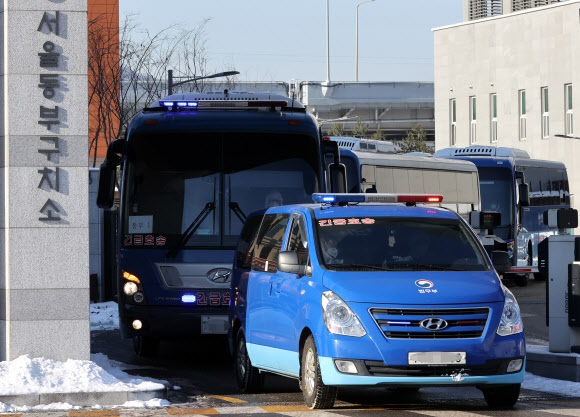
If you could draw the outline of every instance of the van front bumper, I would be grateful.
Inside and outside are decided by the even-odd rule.
[[[346,374],[338,371],[333,358],[325,357],[319,357],[321,373],[324,384],[332,386],[365,386],[380,385],[403,386],[445,386],[452,385],[471,386],[519,384],[523,382],[525,371],[525,357],[521,370],[513,373],[505,373],[505,368],[510,359],[505,359],[498,363],[491,364],[487,369],[496,374],[480,375],[487,368],[481,367],[478,371],[475,366],[471,376],[468,364],[464,370],[447,370],[441,369],[440,376],[407,376],[419,368],[406,367],[406,373],[404,367],[398,367],[389,371],[384,364],[385,370],[378,375],[372,375],[364,363],[371,361],[354,360],[358,374]],[[394,375],[382,376],[390,372]]]

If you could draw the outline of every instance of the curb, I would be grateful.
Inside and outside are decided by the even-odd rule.
[[[57,402],[70,404],[74,406],[91,407],[95,405],[103,405],[108,406],[121,405],[128,401],[147,401],[156,398],[165,399],[167,395],[167,389],[163,388],[158,390],[138,391],[123,391],[101,392],[52,393],[38,394],[6,395],[0,397],[0,402],[11,405],[32,407],[45,404],[57,403]]]
[[[580,355],[573,353],[553,353],[549,352],[547,347],[543,346],[528,345],[527,347],[526,362],[526,371],[530,372],[536,375],[549,378],[569,381],[574,382],[580,382]]]

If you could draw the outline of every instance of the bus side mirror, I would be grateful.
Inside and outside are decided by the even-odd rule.
[[[97,207],[104,209],[111,208],[113,204],[114,200],[114,192],[116,176],[116,168],[111,167],[105,163],[103,163],[100,168],[99,173],[99,180],[97,198]]]
[[[510,271],[511,267],[511,260],[508,252],[502,251],[493,251],[491,254],[491,258],[493,266],[499,274],[504,274]]]
[[[470,214],[470,225],[475,229],[493,229],[501,225],[501,213],[493,211],[471,211]]]
[[[110,143],[107,150],[106,159],[106,163],[111,167],[115,167],[120,165],[124,156],[126,152],[126,141],[123,139],[116,139]]]
[[[346,168],[344,164],[334,163],[329,165],[328,169],[330,180],[330,193],[346,193],[347,188],[346,179]]]
[[[302,276],[307,274],[307,266],[299,264],[297,252],[293,251],[283,251],[279,254],[277,270],[281,272],[296,274]]]
[[[529,206],[530,204],[529,186],[527,183],[523,183],[518,185],[519,202],[520,206]]]

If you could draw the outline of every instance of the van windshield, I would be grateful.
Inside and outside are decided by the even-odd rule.
[[[458,220],[452,219],[370,217],[366,218],[317,219],[319,260],[332,270],[366,271],[379,270],[448,271],[487,271],[492,269],[484,254],[482,247],[464,225]]]

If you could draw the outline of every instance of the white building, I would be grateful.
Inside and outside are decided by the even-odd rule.
[[[557,135],[580,136],[580,114],[574,115],[574,104],[580,102],[580,28],[579,20],[580,0],[557,1],[547,0],[464,0],[464,22],[434,29],[435,75],[435,109],[436,149],[448,147],[465,147],[473,144],[512,147],[527,150],[533,158],[561,161],[567,165],[572,193],[580,192],[580,164],[574,164],[580,153],[580,140],[558,137]]]

